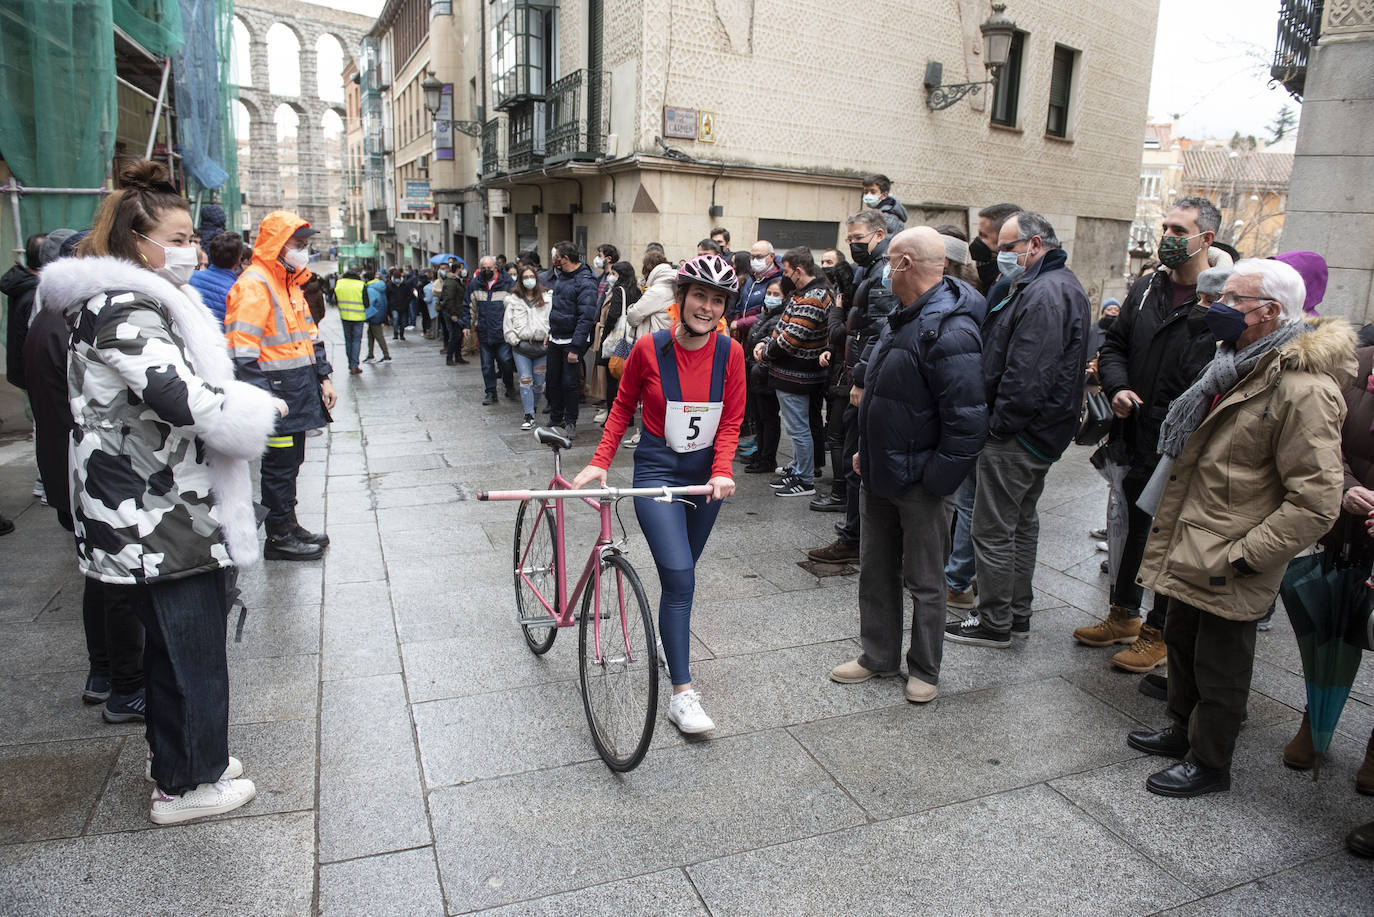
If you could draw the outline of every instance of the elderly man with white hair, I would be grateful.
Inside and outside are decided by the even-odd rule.
[[[1281,261],[1246,259],[1237,263],[1220,296],[1209,308],[1205,320],[1219,343],[1216,355],[1191,386],[1173,400],[1160,430],[1158,469],[1140,498],[1144,509],[1155,516],[1140,572],[1140,585],[1171,599],[1164,633],[1169,659],[1167,706],[1173,724],[1158,732],[1143,730],[1129,733],[1128,744],[1142,751],[1183,760],[1147,778],[1147,790],[1163,796],[1188,797],[1229,789],[1232,753],[1247,704],[1255,651],[1256,625],[1274,599],[1289,560],[1328,531],[1339,512],[1343,488],[1341,429],[1346,410],[1342,392],[1356,374],[1355,334],[1342,318],[1303,322],[1304,284],[1297,272]],[[1148,503],[1159,492],[1157,509]]]

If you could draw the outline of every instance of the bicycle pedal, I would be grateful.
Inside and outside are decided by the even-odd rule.
[[[517,616],[517,623],[523,627],[527,628],[544,627],[552,627],[557,626],[557,619],[552,616],[546,615],[534,618],[522,618]]]

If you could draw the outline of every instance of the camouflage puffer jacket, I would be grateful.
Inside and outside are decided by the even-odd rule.
[[[248,461],[261,455],[278,415],[270,394],[236,380],[217,321],[189,285],[177,288],[150,271],[120,258],[61,259],[45,267],[39,281],[41,307],[62,314],[72,331],[68,368],[68,395],[75,423],[70,450],[72,505],[79,565],[84,575],[111,583],[138,583],[179,578],[231,565],[251,565],[259,558]]]

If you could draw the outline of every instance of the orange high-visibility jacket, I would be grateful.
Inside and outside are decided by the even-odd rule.
[[[278,256],[294,232],[308,223],[297,215],[286,211],[275,211],[264,217],[256,239],[252,262],[226,296],[225,328],[228,348],[239,378],[265,389],[288,402],[289,413],[278,425],[277,433],[299,432],[323,426],[327,421],[318,386],[331,372],[322,341],[300,288],[312,275],[306,268],[290,273]]]

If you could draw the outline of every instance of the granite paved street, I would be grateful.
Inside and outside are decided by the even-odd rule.
[[[856,652],[855,576],[817,579],[797,566],[805,548],[828,543],[833,516],[808,512],[805,500],[777,500],[757,476],[740,476],[741,492],[723,511],[699,573],[693,669],[718,729],[710,740],[685,742],[660,714],[653,747],[636,772],[614,775],[597,759],[586,730],[576,683],[575,634],[563,633],[547,657],[531,656],[514,624],[510,561],[514,505],[477,503],[476,489],[543,483],[551,455],[517,430],[518,405],[483,408],[477,365],[450,368],[418,333],[360,376],[336,375],[340,399],[329,434],[311,439],[301,481],[302,523],[326,527],[333,541],[323,564],[272,563],[243,578],[249,614],[231,625],[231,747],[258,785],[258,799],[227,817],[160,830],[148,822],[142,727],[107,725],[78,699],[86,668],[73,549],[48,509],[28,498],[34,467],[24,442],[0,448],[0,504],[20,527],[0,548],[0,914],[445,915],[484,911],[501,915],[992,914],[1350,914],[1374,912],[1374,866],[1344,852],[1343,834],[1374,815],[1374,800],[1356,795],[1352,781],[1374,721],[1374,673],[1363,670],[1320,781],[1283,768],[1278,753],[1295,729],[1304,701],[1297,651],[1285,620],[1261,636],[1252,696],[1230,793],[1177,802],[1146,794],[1143,778],[1160,764],[1124,744],[1129,728],[1163,724],[1163,705],[1136,692],[1137,678],[1108,669],[1109,651],[1074,646],[1068,633],[1106,607],[1105,586],[1089,531],[1103,519],[1104,488],[1079,449],[1055,466],[1045,491],[1033,635],[1004,652],[948,644],[938,700],[924,708],[905,704],[898,680],[840,687],[825,673]],[[656,602],[656,577],[641,541],[629,546]],[[570,465],[586,462],[595,431],[587,414]],[[612,480],[627,482],[631,455],[623,453]],[[325,331],[337,347],[341,332],[332,313]]]

